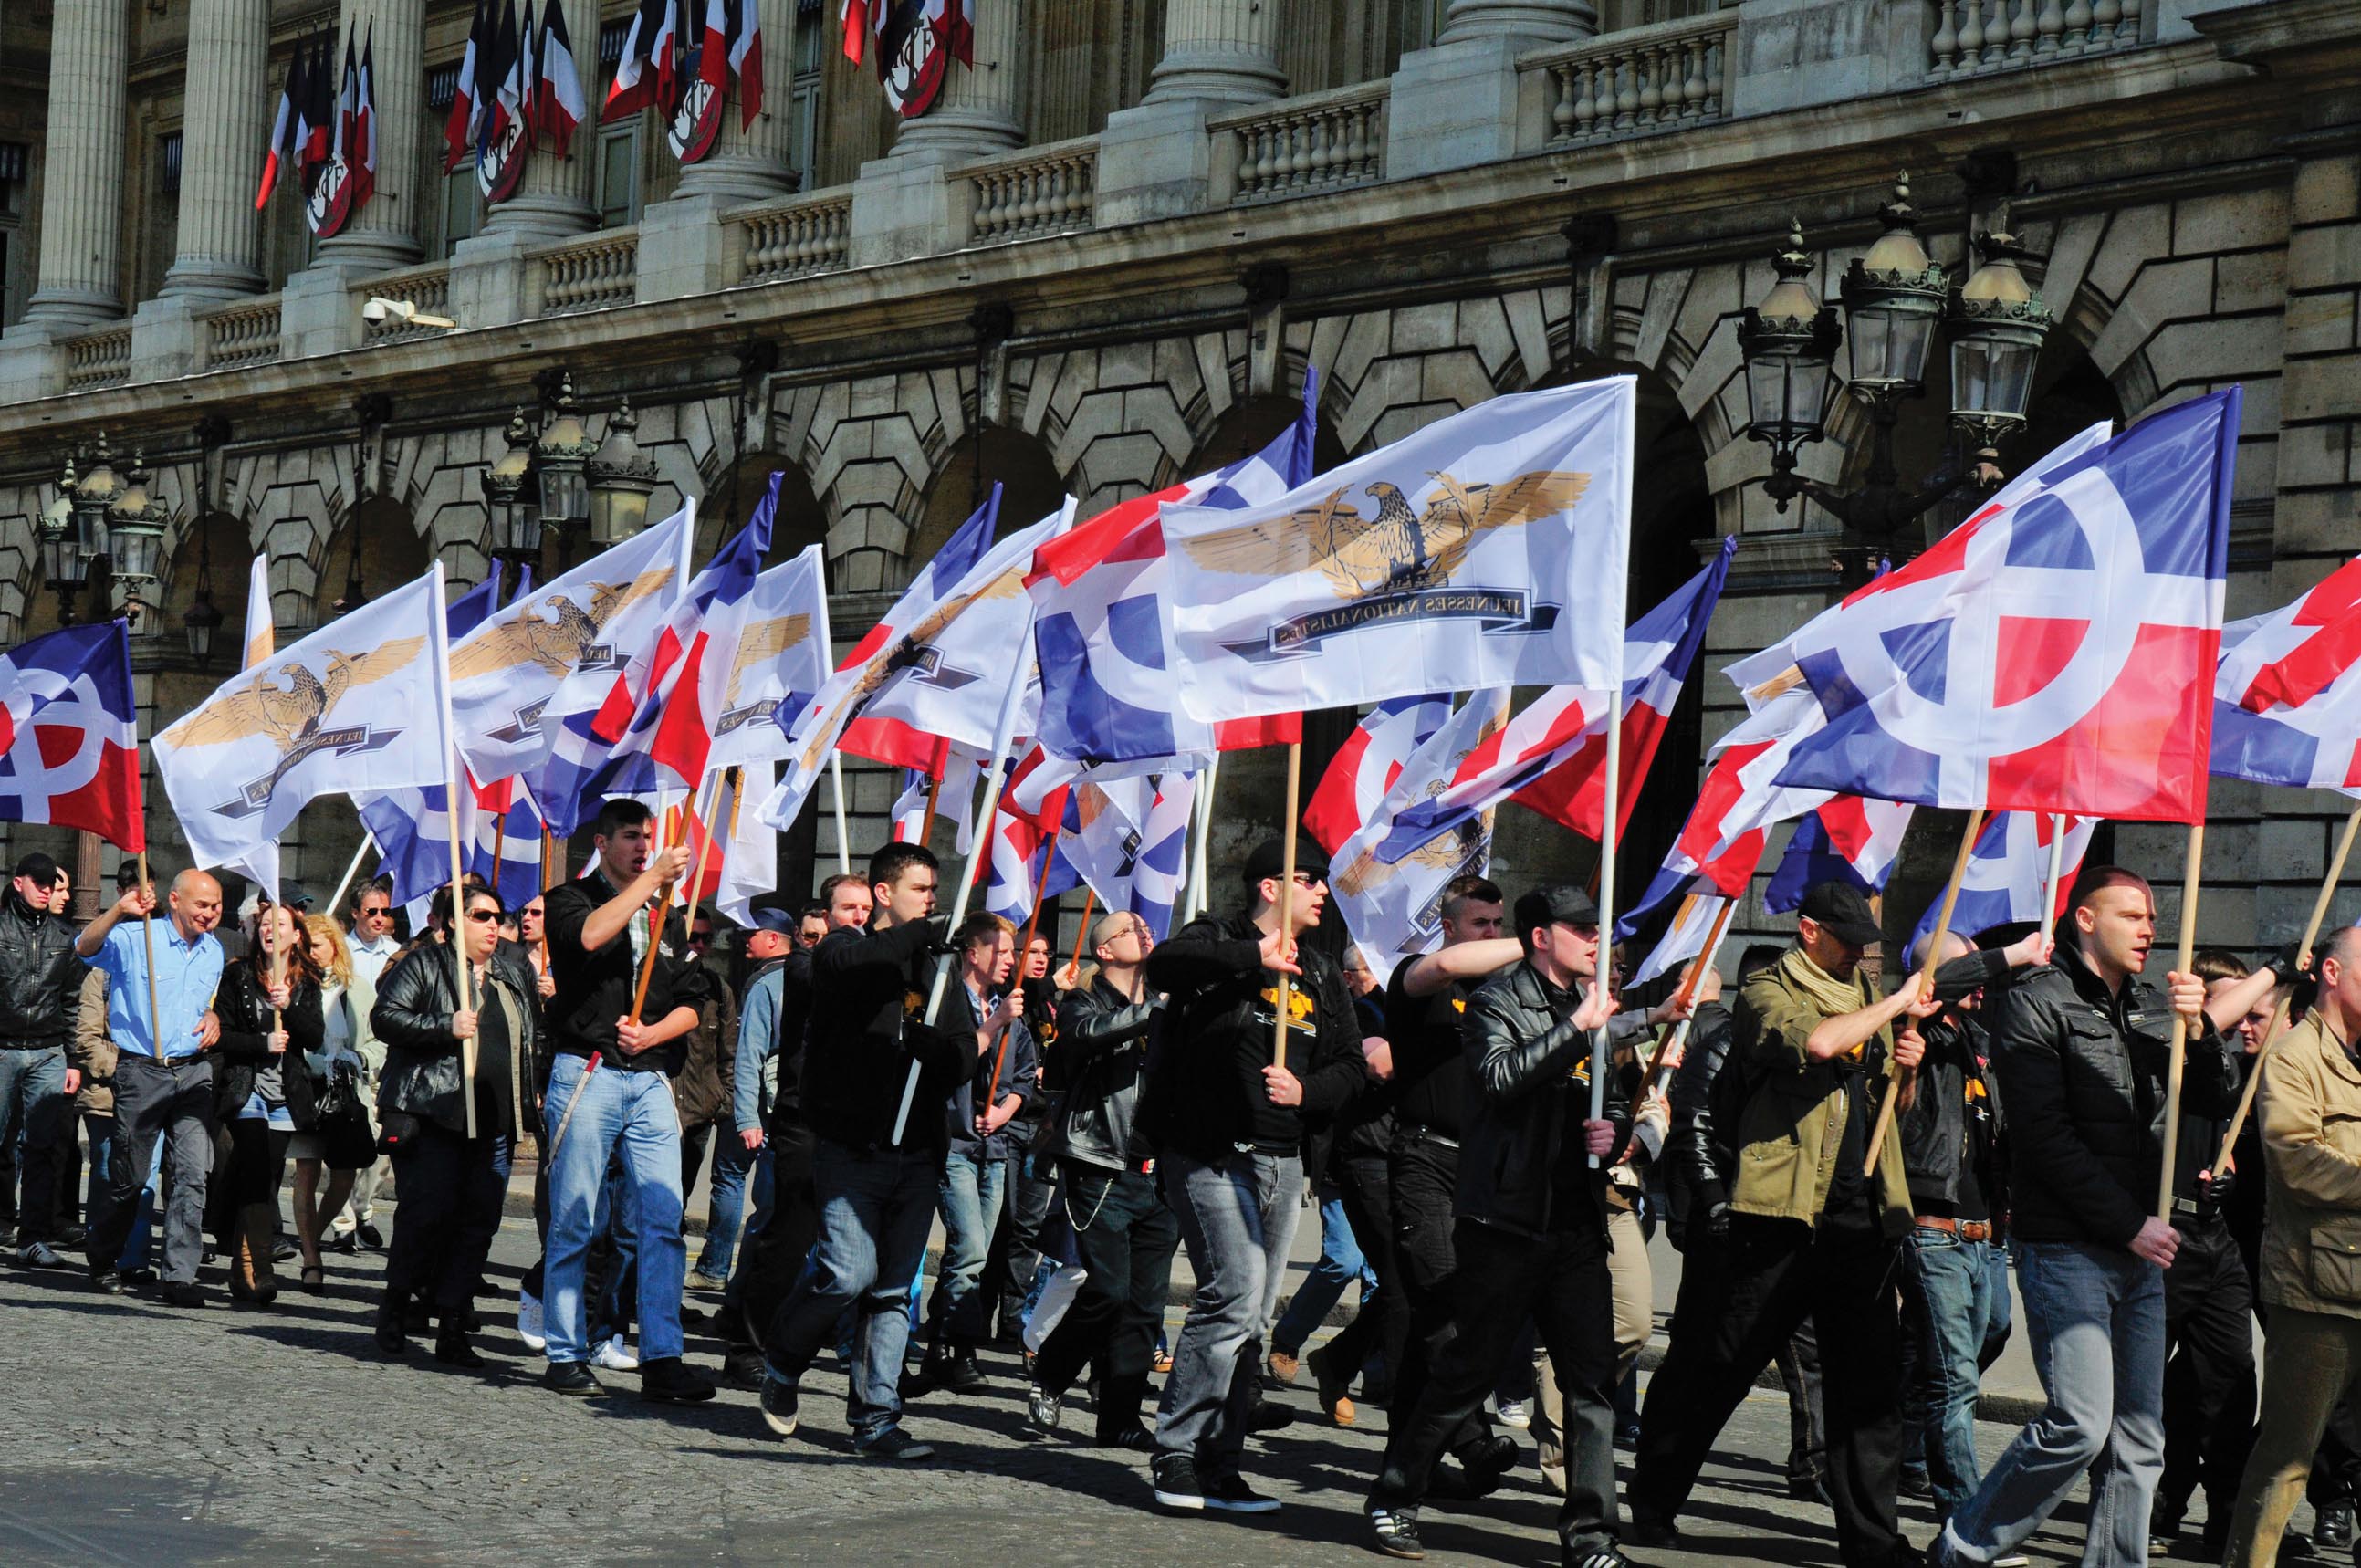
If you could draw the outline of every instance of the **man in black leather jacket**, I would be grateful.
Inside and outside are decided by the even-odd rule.
[[[1139,1420],[1180,1237],[1179,1221],[1159,1190],[1153,1146],[1140,1132],[1138,1111],[1147,1079],[1151,1037],[1162,1013],[1162,1000],[1148,990],[1142,970],[1148,945],[1146,923],[1135,913],[1101,916],[1092,933],[1100,970],[1090,983],[1067,993],[1060,1003],[1052,1069],[1064,1085],[1061,1113],[1044,1137],[1056,1151],[1060,1179],[1085,1279],[1063,1318],[1038,1348],[1028,1392],[1028,1417],[1040,1431],[1055,1430],[1063,1398],[1087,1360],[1098,1362],[1095,1443],[1101,1447],[1147,1451],[1154,1442]]]
[[[2162,1467],[2163,1276],[2180,1245],[2172,1225],[2151,1212],[2158,1192],[2173,1013],[2187,1021],[2181,1108],[2193,1115],[2226,1114],[2235,1104],[2239,1081],[2229,1045],[2205,1015],[2203,982],[2192,975],[2169,974],[2167,991],[2141,979],[2156,935],[2152,897],[2145,879],[2115,866],[2086,867],[2070,895],[2053,962],[2027,970],[2001,1000],[1992,1025],[2001,1082],[2008,1097],[2014,1179],[2010,1223],[2028,1329],[2051,1348],[2041,1365],[2048,1404],[1986,1474],[1975,1493],[1951,1515],[1928,1556],[1936,1563],[1985,1565],[2015,1551],[2084,1474],[2093,1469],[2090,1560],[2136,1563],[2147,1559],[2150,1502]]]
[[[1688,1011],[1670,1001],[1652,1014],[1619,1014],[1597,979],[1600,933],[1596,905],[1577,888],[1555,885],[1524,894],[1513,909],[1523,960],[1488,981],[1469,999],[1463,1040],[1475,1092],[1467,1110],[1456,1201],[1458,1333],[1443,1350],[1404,1436],[1392,1444],[1367,1503],[1378,1551],[1393,1556],[1422,1557],[1416,1514],[1438,1456],[1481,1404],[1528,1315],[1534,1320],[1564,1398],[1566,1496],[1557,1520],[1564,1563],[1570,1568],[1621,1568],[1612,1438],[1616,1362],[1605,1172],[1631,1135],[1630,1108],[1620,1083],[1609,1084],[1604,1118],[1588,1117],[1594,1035],[1603,1028],[1614,1048]]]
[[[58,1187],[67,1146],[72,1138],[72,1101],[81,1076],[65,1062],[65,1043],[79,992],[82,965],[74,954],[74,927],[49,914],[59,873],[52,857],[36,851],[18,861],[9,889],[0,899],[0,1150],[14,1152],[22,1135],[22,1202],[16,1207],[18,1261],[28,1266],[62,1266],[66,1261],[52,1246],[60,1211]]]

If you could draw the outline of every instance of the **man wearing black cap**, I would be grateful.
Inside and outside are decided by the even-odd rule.
[[[1868,1141],[1894,1068],[1916,1069],[1924,1047],[1910,1023],[1934,1010],[1913,981],[1881,1002],[1861,972],[1863,953],[1882,934],[1865,896],[1850,883],[1824,883],[1808,889],[1798,909],[1796,944],[1742,986],[1734,1016],[1730,1070],[1751,1075],[1735,1134],[1741,1152],[1730,1201],[1727,1304],[1695,1374],[1687,1407],[1658,1420],[1659,1401],[1649,1402],[1631,1494],[1634,1540],[1660,1545],[1675,1540],[1674,1520],[1721,1427],[1802,1318],[1812,1317],[1821,1345],[1845,1348],[1824,1358],[1828,1470],[1840,1554],[1848,1568],[1879,1568],[1920,1561],[1896,1526],[1901,1434],[1897,1297],[1898,1244],[1913,1222],[1899,1134],[1890,1124],[1871,1173]]]
[[[1416,1513],[1437,1458],[1474,1418],[1528,1317],[1535,1322],[1564,1398],[1566,1493],[1558,1516],[1563,1561],[1572,1568],[1620,1568],[1612,1440],[1614,1387],[1618,1380],[1605,1172],[1631,1135],[1631,1111],[1620,1082],[1609,1082],[1604,1118],[1588,1116],[1594,1043],[1603,1028],[1609,1049],[1629,1048],[1650,1026],[1676,1020],[1688,1007],[1669,1001],[1651,1014],[1620,1014],[1597,979],[1600,931],[1596,904],[1578,888],[1558,884],[1525,893],[1512,910],[1522,960],[1483,983],[1467,1000],[1463,1033],[1469,1079],[1455,1210],[1456,1332],[1437,1357],[1415,1411],[1404,1410],[1367,1502],[1378,1550],[1392,1557],[1421,1558]]]
[[[65,1146],[73,1135],[71,1105],[81,1075],[66,1063],[64,1045],[81,984],[72,928],[49,916],[60,870],[51,857],[36,851],[17,861],[9,891],[0,901],[0,1147],[15,1149],[22,1138],[22,1201],[16,1211],[17,1261],[28,1266],[61,1266],[66,1261],[52,1246],[59,1212],[58,1187]]]
[[[1342,971],[1330,958],[1296,944],[1323,915],[1328,864],[1313,849],[1298,847],[1292,886],[1285,881],[1285,845],[1275,838],[1255,850],[1245,868],[1252,905],[1237,915],[1197,918],[1147,958],[1147,984],[1169,994],[1168,1025],[1147,1104],[1162,1157],[1164,1192],[1178,1216],[1198,1287],[1177,1342],[1160,1407],[1152,1469],[1157,1503],[1176,1509],[1267,1513],[1278,1504],[1255,1493],[1238,1472],[1258,1378],[1263,1334],[1276,1303],[1309,1175],[1313,1181],[1325,1147],[1309,1130],[1332,1120],[1364,1083],[1359,1025]],[[1282,993],[1288,1019],[1284,1064],[1272,1055]],[[1288,927],[1282,930],[1279,905],[1283,888],[1290,897]]]

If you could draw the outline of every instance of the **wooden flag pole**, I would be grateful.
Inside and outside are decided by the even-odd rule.
[[[1935,974],[1949,931],[1956,903],[1975,842],[1982,830],[1986,809],[1980,806],[1971,812],[1939,909],[1938,923],[1926,948],[1927,959],[1911,982],[1922,997],[1932,996]],[[1864,1180],[1874,1175],[1884,1136],[1892,1125],[1901,1093],[1911,1076],[1897,1068],[1893,1073],[1872,1131],[1863,1166]]]
[[[916,842],[923,847],[930,847],[931,837],[937,818],[943,775],[941,770],[930,773],[921,829]]]
[[[1678,1004],[1692,1001],[1706,970],[1714,965],[1735,909],[1736,899],[1726,899],[1720,911],[1716,916],[1699,956],[1683,980],[1674,997]],[[1685,1017],[1670,1028],[1650,1063],[1645,1077],[1653,1090],[1664,1087],[1655,1081],[1660,1073],[1667,1074],[1674,1069],[1664,1066],[1664,1058],[1684,1047],[1691,1031],[1692,1019]]]
[[[542,885],[544,893],[557,883],[552,873],[555,867],[557,856],[554,835],[544,817],[541,830],[542,849]],[[548,972],[552,961],[547,935],[546,922],[544,918],[541,947],[544,972]]]
[[[649,938],[629,1018],[635,1025],[640,1023],[655,966],[674,891],[674,883],[666,883],[660,888],[652,916]],[[717,769],[691,794],[681,827],[682,842],[686,844],[691,823],[708,819],[724,774]],[[697,879],[701,876],[701,855],[698,869],[693,872],[690,885],[693,905]],[[701,814],[697,808],[709,784],[711,795]],[[664,835],[664,849],[671,849],[670,835]],[[709,850],[712,836],[708,828],[705,848]]]
[[[1070,960],[1069,970],[1078,976],[1080,960],[1087,945],[1092,916],[1094,908],[1095,890],[1086,885],[1086,899],[1081,920],[1081,926],[1072,957]]]
[[[2257,1047],[2255,1068],[2249,1072],[2237,1107],[2211,1169],[2218,1173],[2228,1165],[2235,1143],[2256,1099],[2262,1062],[2289,1022],[2293,992],[2292,976],[2286,994],[2279,999]],[[2347,818],[2310,915],[2298,951],[2298,970],[2310,967],[2316,940],[2338,886],[2361,823],[2361,806],[2356,806]]]
[[[2161,1171],[2157,1209],[2158,1219],[2169,1224],[2178,1148],[2179,1119],[2185,1069],[2183,1058],[2188,1028],[2187,1019],[2175,1010],[2169,1049]],[[2185,862],[2183,903],[2180,915],[2180,938],[2175,972],[2187,975],[2192,967],[2204,826],[2202,821],[2191,826]]]
[[[1290,742],[1287,749],[1285,811],[1281,826],[1283,855],[1282,874],[1277,910],[1282,953],[1291,940],[1292,896],[1297,862],[1296,847],[1300,805],[1301,745],[1300,741]],[[1290,976],[1282,971],[1276,976],[1273,1063],[1284,1071],[1291,988]]]

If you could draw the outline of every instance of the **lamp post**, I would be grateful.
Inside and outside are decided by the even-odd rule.
[[[592,543],[602,550],[636,535],[645,528],[650,499],[658,480],[653,458],[639,450],[635,438],[638,420],[626,399],[609,418],[606,437],[588,463],[587,472],[589,493],[589,529]]]
[[[574,537],[586,532],[596,549],[603,549],[634,536],[644,529],[650,499],[660,479],[656,465],[636,444],[637,418],[627,399],[608,418],[604,439],[595,442],[577,403],[569,371],[544,372],[546,421],[537,429],[522,406],[515,410],[505,432],[507,452],[480,477],[489,518],[491,555],[497,567],[540,562],[545,530],[558,537],[561,568],[572,565]]]
[[[153,476],[137,453],[123,489],[108,511],[109,525],[107,555],[113,604],[136,630],[143,609],[151,607],[158,596],[164,546],[165,517],[163,509],[154,501],[150,490]]]
[[[516,408],[505,431],[506,451],[480,477],[490,524],[490,552],[496,572],[503,564],[521,568],[540,559],[543,526],[535,502],[528,493],[534,436],[522,407]]]
[[[2016,267],[2025,255],[2006,235],[1979,236],[1985,263],[1956,291],[1919,239],[1905,174],[1879,213],[1883,233],[1848,270],[1839,290],[1845,321],[1815,299],[1805,283],[1816,265],[1796,225],[1774,262],[1777,280],[1763,300],[1741,313],[1738,338],[1747,374],[1750,437],[1772,446],[1771,472],[1761,482],[1781,513],[1798,497],[1807,497],[1837,519],[1856,542],[1872,546],[1888,540],[1945,497],[1967,485],[1989,486],[1998,481],[1996,442],[2025,425],[2034,365],[2052,318]],[[1926,370],[1938,330],[1948,323],[1951,339],[1952,462],[1914,490],[1904,488],[1893,454],[1901,402],[1926,395]],[[1833,368],[1840,342],[1848,347],[1842,392],[1861,404],[1872,435],[1868,468],[1859,488],[1842,492],[1795,474],[1798,448],[1823,438],[1837,389]]]
[[[576,405],[570,372],[560,372],[550,405],[550,419],[533,446],[533,465],[541,521],[545,527],[561,529],[587,527],[592,518],[586,469],[597,448]]]

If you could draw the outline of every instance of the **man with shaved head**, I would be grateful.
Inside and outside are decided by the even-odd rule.
[[[124,1288],[115,1266],[133,1221],[158,1137],[166,1139],[166,1219],[161,1280],[164,1298],[174,1306],[203,1306],[196,1280],[207,1174],[212,1160],[214,1068],[204,1053],[219,1036],[211,1003],[224,968],[224,954],[213,932],[222,915],[222,891],[214,877],[191,869],[172,883],[168,919],[144,933],[143,921],[158,905],[152,886],[134,886],[85,928],[75,942],[76,953],[108,978],[108,1034],[118,1047],[115,1125],[104,1201],[88,1229],[87,1255],[93,1285],[110,1294]]]

